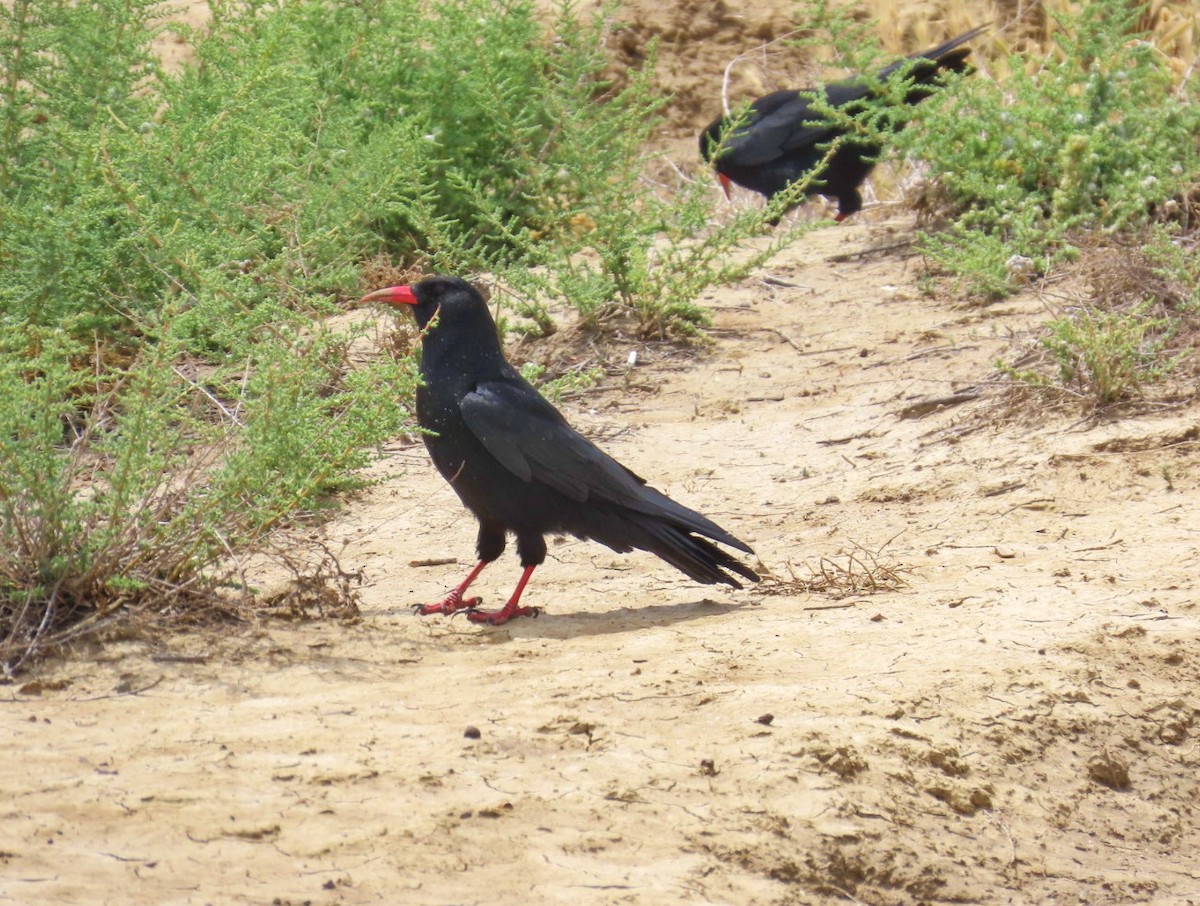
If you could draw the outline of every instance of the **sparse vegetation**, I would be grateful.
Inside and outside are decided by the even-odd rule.
[[[1055,369],[1049,376],[1032,369],[1022,371],[1002,365],[1002,370],[1017,380],[1036,387],[1059,388],[1099,408],[1137,396],[1142,386],[1170,372],[1175,362],[1162,357],[1173,325],[1169,319],[1148,317],[1150,303],[1130,305],[1125,311],[1105,310],[1085,306],[1063,317],[1050,320],[1040,341]]]
[[[743,272],[794,235],[783,231],[762,251],[736,263],[731,254],[760,229],[763,214],[750,210],[711,230],[706,188],[683,180],[658,193],[648,188],[643,152],[665,98],[653,86],[649,66],[617,91],[601,80],[609,18],[559,8],[550,38],[529,0],[378,0],[333,8],[317,3],[214,5],[211,28],[192,36],[196,60],[176,74],[161,73],[149,45],[164,7],[150,0],[127,4],[22,0],[0,7],[0,190],[0,292],[4,355],[0,409],[0,660],[10,670],[72,625],[203,599],[225,580],[220,564],[234,551],[258,544],[273,527],[321,508],[331,492],[353,486],[378,443],[412,425],[406,406],[415,372],[405,356],[350,360],[353,335],[322,326],[338,300],[360,294],[360,273],[385,254],[396,266],[467,272],[490,269],[506,280],[542,333],[555,329],[545,302],[565,297],[593,327],[622,312],[646,335],[693,334],[707,318],[693,300],[703,287]]]
[[[559,404],[566,395],[576,395],[585,391],[596,383],[604,375],[601,368],[570,369],[553,378],[545,379],[546,367],[539,363],[529,362],[520,369],[522,376],[527,380],[539,386],[540,393],[553,403]]]
[[[1076,15],[1053,11],[1053,43],[1037,63],[1017,54],[1006,60],[1007,75],[997,82],[983,77],[965,80],[940,103],[923,105],[917,115],[922,127],[904,132],[898,143],[929,164],[930,173],[955,215],[951,223],[922,235],[922,248],[934,263],[964,279],[970,291],[990,301],[1079,259],[1096,235],[1114,237],[1119,247],[1146,240],[1159,282],[1185,284],[1195,268],[1182,252],[1195,225],[1194,194],[1200,182],[1200,107],[1192,79],[1177,80],[1166,56],[1139,30],[1141,8],[1110,0],[1082,6]],[[1010,376],[1036,387],[1064,390],[1096,409],[1137,396],[1143,387],[1169,374],[1181,358],[1170,342],[1173,335],[1195,329],[1184,324],[1181,306],[1152,302],[1133,288],[1118,297],[1102,291],[1051,321],[1039,343],[1057,366],[1053,371],[1007,369]],[[1113,277],[1113,269],[1094,255],[1088,259]]]
[[[385,260],[399,271],[491,272],[506,285],[525,332],[553,333],[552,303],[566,301],[590,330],[626,325],[644,337],[694,336],[708,321],[696,299],[706,287],[742,276],[809,228],[797,223],[752,242],[779,206],[713,216],[711,185],[645,159],[667,99],[654,83],[653,59],[615,85],[604,80],[613,9],[587,16],[565,2],[547,18],[536,18],[533,0],[370,0],[357,4],[214,4],[211,28],[190,36],[196,59],[174,75],[161,72],[150,45],[165,7],[152,0],[125,3],[16,0],[0,9],[0,665],[12,670],[67,629],[151,607],[164,612],[212,599],[229,552],[256,546],[279,524],[308,517],[349,486],[382,440],[412,427],[406,404],[415,379],[407,341],[372,357],[350,356],[357,333],[324,324]],[[907,149],[926,160],[961,217],[926,241],[927,254],[989,296],[1009,291],[1012,254],[1033,260],[1033,277],[1076,257],[1089,230],[1124,236],[1153,224],[1143,257],[1171,298],[1150,289],[1064,312],[1042,344],[1046,367],[1021,373],[1030,384],[1068,388],[1104,406],[1183,366],[1198,282],[1189,234],[1200,165],[1195,89],[1172,76],[1150,44],[1131,39],[1135,14],[1107,0],[1059,23],[1054,54],[1036,71],[1013,62],[1003,86],[977,77],[917,109],[925,128],[900,134]],[[876,64],[843,11],[816,2],[809,43],[832,29],[861,70]],[[866,135],[890,129],[876,111],[854,122]],[[578,389],[592,377],[564,374],[549,391]]]
[[[833,557],[822,556],[814,563],[804,563],[804,574],[798,574],[794,564],[787,564],[788,577],[768,574],[756,589],[762,594],[794,594],[799,592],[824,595],[836,600],[851,596],[862,596],[898,590],[909,584],[905,577],[912,569],[883,554],[886,544],[876,552],[854,543],[849,550],[843,550]]]
[[[1094,239],[1080,248],[1078,260],[1067,267],[1071,296],[1053,302],[1054,315],[1044,326],[1019,368],[1002,362],[998,366],[1017,386],[1071,402],[1091,413],[1110,411],[1113,406],[1129,403],[1137,404],[1156,397],[1193,397],[1195,390],[1189,378],[1196,370],[1195,344],[1200,322],[1194,297],[1194,260],[1186,252],[1185,239],[1173,225],[1159,225],[1149,231]]]

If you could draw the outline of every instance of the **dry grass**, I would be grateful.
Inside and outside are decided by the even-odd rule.
[[[314,620],[358,621],[363,573],[345,571],[336,553],[310,536],[298,540],[281,531],[254,553],[231,559],[183,583],[164,582],[151,594],[94,596],[86,602],[91,612],[79,622],[69,623],[70,612],[63,608],[49,608],[38,626],[16,613],[4,615],[6,623],[11,616],[13,631],[0,642],[0,665],[5,676],[20,676],[28,665],[53,653],[73,650],[79,645],[123,641],[162,647],[163,640],[186,631],[253,625],[264,620],[295,622]],[[256,588],[248,576],[275,575],[276,579]]]
[[[1027,55],[1032,65],[1046,53],[1058,28],[1054,14],[1071,14],[1079,5],[1065,0],[986,2],[974,0],[958,3],[947,0],[929,0],[901,3],[896,0],[868,0],[860,5],[869,17],[878,22],[878,33],[884,49],[890,53],[906,54],[983,23],[992,23],[991,42],[983,41],[973,52],[972,60],[986,60],[1011,51]],[[1200,0],[1185,2],[1151,1],[1139,21],[1139,28],[1152,34],[1155,44],[1171,60],[1177,76],[1182,80],[1195,65],[1200,34]]]
[[[1105,309],[1117,309],[1133,302],[1150,301],[1155,307],[1158,314],[1179,313],[1187,304],[1192,287],[1187,286],[1178,278],[1165,275],[1163,265],[1151,258],[1146,246],[1147,238],[1139,235],[1108,235],[1093,233],[1082,240],[1080,258],[1066,269],[1067,275],[1083,285],[1092,304]],[[1190,243],[1190,254],[1195,255],[1200,237],[1194,234],[1180,240]]]
[[[1053,46],[1053,38],[1060,29],[1054,15],[1076,13],[1078,5],[1067,0],[967,0],[958,3],[947,0],[923,0],[902,3],[897,0],[867,0],[863,2],[844,2],[858,17],[875,21],[879,43],[886,55],[904,56],[982,24],[990,24],[992,29],[972,43],[972,62],[987,75],[1002,75],[1008,61],[1001,59],[1014,52],[1026,56],[1029,66],[1037,68]],[[1139,20],[1138,28],[1150,34],[1159,50],[1169,59],[1179,81],[1190,76],[1195,66],[1200,45],[1200,0],[1181,2],[1151,0]],[[776,36],[757,53],[753,50],[741,54],[748,63],[760,58],[765,65],[768,58],[789,58],[795,53]]]
[[[1082,413],[1088,420],[1102,420],[1188,405],[1200,396],[1200,310],[1196,309],[1195,288],[1153,256],[1151,238],[1144,233],[1108,234],[1093,232],[1079,239],[1080,258],[1063,268],[1053,283],[1041,283],[1034,286],[1053,323],[1074,320],[1097,325],[1143,322],[1151,324],[1144,336],[1158,344],[1154,362],[1170,364],[1152,380],[1130,378],[1128,392],[1109,400],[1085,367],[1080,367],[1076,379],[1065,384],[1055,377],[1061,362],[1045,343],[1047,332],[1043,327],[1014,338],[1014,353],[1005,378],[994,382],[1001,389],[994,406],[979,410],[978,419],[1024,421],[1044,418],[1048,411]],[[1200,255],[1200,235],[1193,231],[1174,238],[1180,256]]]
[[[346,572],[337,554],[322,542],[307,537],[294,544],[283,532],[273,538],[267,551],[257,553],[251,558],[255,572],[261,572],[265,564],[274,567],[273,572],[287,576],[267,587],[252,590],[245,578],[248,562],[241,567],[240,597],[253,607],[251,612],[257,616],[296,622],[318,619],[357,620],[360,614],[361,586],[364,580],[363,571]]]
[[[852,541],[849,551],[844,549],[832,556],[820,556],[815,563],[807,562],[801,566],[806,575],[798,573],[796,565],[790,562],[785,565],[789,575],[785,577],[766,572],[756,590],[766,595],[795,594],[821,594],[836,600],[851,596],[861,596],[896,591],[909,585],[905,576],[912,573],[913,569],[884,556],[886,545],[874,551]]]

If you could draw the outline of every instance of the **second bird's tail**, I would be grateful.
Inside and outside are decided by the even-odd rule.
[[[969,67],[967,59],[972,49],[963,45],[990,27],[984,24],[950,39],[938,46],[909,56],[888,66],[879,73],[879,78],[884,81],[900,70],[906,71],[914,83],[904,98],[910,104],[923,100],[931,94],[932,85],[942,72],[965,73]]]

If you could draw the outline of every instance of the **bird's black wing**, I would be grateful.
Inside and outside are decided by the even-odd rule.
[[[758,166],[775,161],[789,149],[813,145],[827,138],[828,128],[817,125],[805,125],[813,116],[810,111],[810,96],[793,91],[780,91],[761,98],[752,105],[748,122],[726,137],[723,158],[740,167]]]
[[[459,404],[463,419],[473,434],[506,469],[522,481],[541,483],[577,503],[600,501],[655,517],[669,519],[681,526],[745,551],[749,549],[714,523],[646,485],[645,481],[572,429],[558,411],[515,373],[500,380],[480,382]]]
[[[516,382],[510,379],[481,382],[460,401],[460,410],[470,430],[503,466],[523,481],[537,481],[547,485],[572,500],[584,502],[597,493],[614,502],[625,503],[628,497],[635,497],[644,482],[609,457],[572,429],[557,410],[524,381]]]
[[[815,89],[771,92],[753,103],[748,123],[728,136],[725,143],[727,159],[741,167],[758,166],[774,161],[786,152],[810,148],[836,137],[841,131],[833,125],[822,123],[820,114],[811,109],[814,95],[821,92],[830,106],[840,108],[865,100],[876,94],[872,83],[860,77],[853,77]],[[939,68],[936,64],[921,69],[919,61],[939,61],[948,56],[955,58],[949,68],[960,70],[968,50],[953,52],[986,29],[986,25],[973,29],[930,49],[897,61],[879,71],[875,79],[883,82],[911,61],[918,61],[913,75],[921,81],[927,81]]]
[[[815,92],[811,90],[778,92],[760,99],[751,109],[751,118],[747,124],[726,139],[727,160],[741,167],[757,166],[769,163],[792,151],[813,148],[836,137],[842,132],[839,127],[825,120],[812,107]],[[821,88],[829,105],[838,109],[872,95],[870,87],[861,80],[848,80]]]

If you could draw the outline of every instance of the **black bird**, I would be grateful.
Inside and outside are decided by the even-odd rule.
[[[742,586],[729,572],[755,582],[758,574],[705,538],[752,554],[753,550],[708,519],[661,494],[572,429],[560,413],[504,358],[493,319],[483,298],[469,283],[452,276],[431,276],[414,285],[389,287],[370,293],[363,300],[412,306],[422,337],[421,384],[417,392],[417,418],[435,466],[479,522],[477,549],[479,560],[463,582],[440,603],[415,606],[420,614],[449,613],[467,608],[469,620],[498,625],[516,616],[538,615],[538,609],[518,605],[530,575],[546,557],[545,533],[559,531],[596,541],[622,554],[636,548],[652,552],[699,583]],[[524,571],[509,601],[497,612],[476,611],[481,599],[462,596],[484,567],[502,554],[509,531],[513,534]]]
[[[700,134],[700,153],[704,160],[713,164],[728,197],[730,181],[764,195],[769,200],[795,182],[809,176],[827,156],[830,143],[849,132],[810,108],[819,95],[832,107],[851,114],[865,109],[878,94],[869,81],[860,76],[813,89],[775,91],[751,103],[747,122],[726,134],[735,117],[718,117]],[[804,193],[838,198],[837,222],[862,209],[859,188],[884,150],[881,142],[844,139]],[[942,71],[965,72],[970,48],[960,46],[978,35],[988,26],[980,26],[929,50],[895,62],[878,72],[877,79],[881,83],[903,69],[912,82],[903,99],[905,106],[924,100],[935,91]],[[890,111],[891,125],[898,131],[909,119],[901,107]]]

